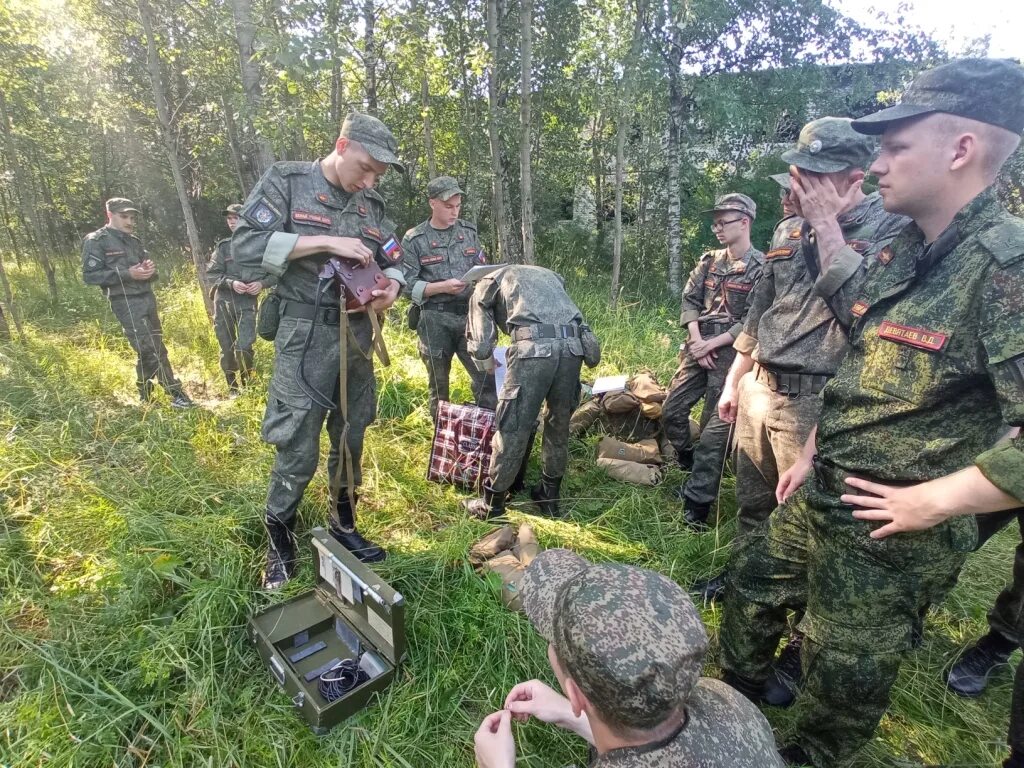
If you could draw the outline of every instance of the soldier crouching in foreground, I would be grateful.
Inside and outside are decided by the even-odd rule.
[[[467,330],[469,352],[486,370],[494,367],[493,354],[499,328],[512,338],[506,357],[507,371],[504,384],[498,395],[492,457],[482,497],[464,503],[474,517],[484,519],[503,515],[507,495],[525,462],[535,424],[543,404],[547,404],[543,433],[541,483],[530,491],[544,516],[558,517],[560,487],[568,459],[568,438],[570,418],[579,401],[581,364],[585,361],[591,368],[599,362],[597,339],[583,321],[582,314],[565,291],[563,278],[555,273],[537,266],[508,266],[480,280],[471,297]]]

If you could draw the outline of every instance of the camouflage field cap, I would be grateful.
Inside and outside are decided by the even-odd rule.
[[[813,121],[804,126],[800,133],[795,147],[784,152],[781,156],[782,160],[801,169],[819,173],[829,173],[851,168],[866,169],[874,150],[874,141],[853,129],[851,118],[825,117]]]
[[[464,191],[460,188],[456,179],[450,176],[442,176],[432,179],[429,183],[427,189],[428,197],[432,199],[438,199],[446,201],[456,194],[461,195],[465,195]]]
[[[242,205],[238,203],[227,205],[227,207],[222,212],[224,216],[233,215],[240,215],[242,209]]]
[[[139,210],[131,200],[124,198],[111,198],[106,201],[105,206],[107,212],[112,213],[124,213],[131,212],[140,213]]]
[[[648,729],[662,722],[686,700],[700,676],[708,639],[701,619],[689,596],[674,582],[656,572],[619,564],[592,564],[567,549],[552,549],[541,553],[526,570],[519,587],[524,609],[535,629],[553,645],[563,669],[599,709],[620,725]]]
[[[756,203],[748,196],[738,193],[727,193],[716,198],[714,206],[710,209],[700,212],[704,214],[711,214],[724,211],[735,211],[749,216],[752,220],[756,218]]]
[[[854,130],[867,134],[882,134],[892,122],[935,112],[942,112],[957,115],[1000,127],[1018,134],[1024,133],[1024,68],[1012,60],[1002,59],[975,58],[956,60],[921,73],[915,78],[904,94],[899,104],[853,121]]]
[[[787,191],[791,189],[791,177],[788,173],[771,174],[769,177],[779,185],[782,189]]]
[[[379,162],[390,165],[400,172],[404,172],[405,168],[397,156],[398,147],[397,142],[392,133],[381,121],[370,115],[354,112],[346,117],[340,132],[340,136],[360,143],[373,159]]]

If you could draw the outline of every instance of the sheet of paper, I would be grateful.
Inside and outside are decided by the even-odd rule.
[[[593,384],[592,393],[596,395],[614,392],[623,391],[626,387],[627,375],[620,375],[618,376],[610,376],[598,377]]]
[[[462,282],[469,283],[473,283],[494,272],[505,267],[505,264],[496,264],[492,265],[481,265],[473,266],[460,278]]]
[[[493,354],[495,361],[495,383],[497,392],[501,392],[505,380],[506,370],[506,357],[507,347],[504,346],[495,348]]]

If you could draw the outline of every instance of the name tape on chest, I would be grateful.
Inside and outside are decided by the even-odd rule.
[[[125,255],[127,251],[123,250],[105,250],[104,255],[108,257],[121,256]]]
[[[788,258],[792,255],[795,249],[791,247],[783,247],[771,250],[765,254],[766,260],[772,260]]]
[[[439,263],[445,260],[443,254],[429,254],[418,259],[421,265],[427,266]]]
[[[937,352],[942,350],[946,345],[948,338],[946,334],[921,328],[897,324],[887,320],[883,320],[878,331],[878,337],[891,341],[908,345],[923,350]]]
[[[329,216],[301,210],[293,210],[292,215],[292,221],[298,223],[302,223],[324,228],[330,228],[332,224],[332,220]]]
[[[751,291],[754,284],[737,281],[726,281],[724,286],[728,289],[745,293]]]

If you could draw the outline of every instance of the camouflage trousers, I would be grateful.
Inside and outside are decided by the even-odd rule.
[[[1024,617],[1024,511],[1018,511],[1015,516],[1020,532],[1021,540],[1015,549],[1011,582],[1001,591],[987,617],[990,628],[1007,639],[1024,646],[1024,635],[1021,628]],[[979,530],[979,540],[985,541],[1012,521],[1013,517],[1007,516],[1000,519],[998,514],[978,516]]]
[[[137,356],[136,369],[138,386],[142,395],[146,396],[152,380],[156,379],[163,388],[172,396],[181,392],[181,385],[174,375],[162,337],[162,327],[158,313],[155,295],[151,292],[129,296],[110,296],[109,300],[112,311],[119,321],[129,342]]]
[[[215,304],[214,325],[215,332],[220,348],[220,365],[230,387],[235,387],[246,382],[253,367],[253,347],[256,336],[256,321],[255,302],[252,297],[239,297],[232,291],[230,295],[218,290]]]
[[[562,478],[568,462],[568,443],[570,418],[579,401],[582,358],[570,354],[563,339],[540,343],[528,341],[511,344],[508,348],[506,377],[498,399],[495,417],[496,430],[492,443],[492,455],[488,475],[488,486],[495,491],[505,491],[511,486],[525,458],[542,406],[547,405],[543,423],[542,472],[550,478]]]
[[[748,534],[777,507],[775,493],[780,475],[796,463],[820,412],[821,396],[812,394],[791,396],[775,392],[757,380],[752,371],[742,378],[739,385],[738,412],[735,434],[735,459],[738,535]]]
[[[719,348],[715,369],[707,371],[696,360],[686,353],[670,384],[668,396],[663,404],[662,423],[666,435],[679,455],[693,449],[693,467],[683,491],[686,498],[695,504],[710,505],[717,497],[724,464],[729,448],[731,425],[721,420],[718,415],[718,403],[728,371],[735,357],[735,350],[731,347]],[[693,446],[689,421],[691,410],[703,396],[700,439]]]
[[[659,420],[647,418],[639,408],[626,413],[607,413],[598,398],[593,398],[580,406],[572,415],[570,422],[570,436],[579,437],[594,429],[622,441],[632,443],[647,439],[657,439],[661,437]]]
[[[972,517],[958,517],[927,531],[874,540],[867,534],[878,525],[856,520],[838,500],[843,474],[820,471],[754,530],[734,543],[720,635],[722,668],[755,681],[766,681],[779,641],[787,626],[787,610],[806,610],[798,628],[806,635],[800,654],[804,683],[797,700],[795,739],[817,766],[832,766],[856,752],[871,737],[889,703],[889,695],[921,607],[942,590],[950,575],[958,570],[977,540],[977,529]]]
[[[277,451],[272,469],[266,505],[267,517],[292,526],[299,503],[318,466],[320,454],[320,436],[325,420],[329,438],[328,479],[334,478],[342,459],[340,445],[346,423],[339,408],[328,407],[328,400],[337,403],[339,395],[339,326],[284,316],[281,320],[275,342],[275,358],[261,434],[264,441],[276,447]],[[351,314],[347,353],[348,423],[346,443],[351,453],[354,473],[353,483],[357,488],[361,481],[361,459],[365,430],[376,417],[376,386],[372,358],[368,354],[372,339],[372,328],[365,314]],[[341,487],[348,488],[346,473],[341,464]],[[337,523],[335,509],[330,509],[332,522]]]
[[[428,372],[429,405],[432,418],[436,417],[438,400],[450,401],[450,374],[453,357],[457,356],[471,378],[474,401],[479,406],[493,410],[497,406],[494,374],[479,370],[467,350],[466,329],[466,315],[423,308],[417,329],[419,340],[419,352]]]

